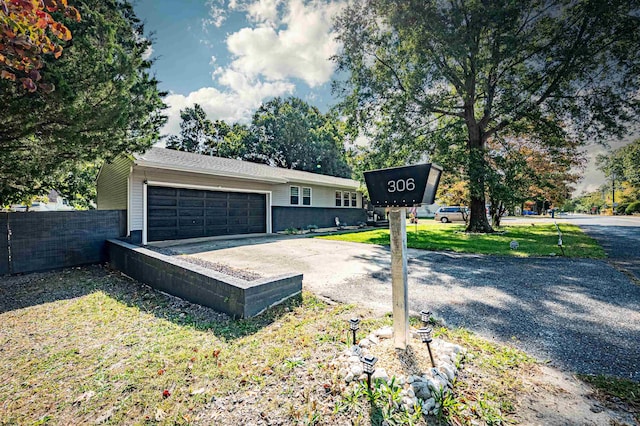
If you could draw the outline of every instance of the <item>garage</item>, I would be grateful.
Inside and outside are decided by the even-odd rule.
[[[147,234],[148,241],[155,241],[256,233],[267,233],[267,220],[266,195],[258,193],[217,191],[157,186],[149,185],[147,189]]]

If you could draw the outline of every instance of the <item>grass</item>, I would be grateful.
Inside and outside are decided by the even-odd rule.
[[[553,224],[540,223],[534,226],[528,225],[513,225],[501,227],[493,234],[469,234],[464,232],[465,225],[453,224],[442,224],[437,222],[417,225],[417,232],[415,225],[407,224],[407,247],[412,248],[439,251],[452,251],[457,252],[525,257],[536,256],[562,255],[558,242],[557,230]],[[595,240],[583,233],[578,226],[567,224],[559,224],[563,237],[564,255],[568,257],[583,258],[605,258],[605,253]],[[317,237],[327,239],[382,245],[389,245],[389,229],[375,229],[374,230]],[[516,240],[520,246],[515,250],[510,249],[510,242]]]
[[[235,320],[211,310],[170,297],[99,267],[87,267],[47,273],[3,278],[0,287],[0,424],[243,424],[269,420],[284,424],[376,424],[380,411],[334,410],[349,394],[332,361],[349,345],[347,318],[361,316],[361,336],[392,322],[390,316],[376,317],[351,305],[328,305],[308,292],[253,319]],[[463,368],[452,399],[443,401],[443,419],[453,424],[468,424],[473,420],[496,424],[510,419],[517,407],[517,393],[523,390],[520,377],[534,361],[511,347],[490,343],[464,330],[439,327],[436,334],[467,347],[472,355]],[[367,402],[355,401],[352,407]]]
[[[634,415],[635,419],[640,423],[640,383],[626,379],[603,375],[578,375],[578,378],[588,383],[596,389],[596,396],[605,403],[605,405],[616,407],[621,403],[626,406],[625,408]]]

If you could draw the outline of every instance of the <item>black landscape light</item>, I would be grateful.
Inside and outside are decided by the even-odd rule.
[[[432,343],[432,338],[431,334],[432,332],[432,328],[424,327],[422,328],[421,328],[417,331],[423,343],[426,343],[428,350],[432,366],[433,367],[435,368],[435,364],[434,360],[430,346],[431,341]]]
[[[354,347],[356,344],[356,333],[358,329],[359,331],[359,325],[360,319],[358,318],[351,318],[349,321],[350,330],[352,331],[352,342]]]
[[[363,370],[367,375],[367,379],[368,389],[371,389],[371,377],[372,375],[375,371],[375,365],[378,359],[375,357],[370,355],[362,358],[361,359],[363,366]]]
[[[432,314],[430,311],[426,310],[422,310],[420,313],[421,317],[421,321],[426,325],[428,325],[430,318]]]

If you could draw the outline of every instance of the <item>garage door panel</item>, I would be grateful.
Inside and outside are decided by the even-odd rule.
[[[228,194],[230,193],[218,191],[206,191],[205,198],[209,200],[227,200],[228,198]]]
[[[157,195],[157,196],[176,197],[177,193],[178,193],[176,188],[160,187],[152,186],[147,187],[147,192],[148,196],[152,196]]]
[[[262,194],[199,190],[193,189],[154,187],[149,186],[147,194],[147,219],[148,240],[152,241],[252,233],[266,233],[266,195]]]
[[[149,196],[148,201],[150,205],[158,206],[162,206],[175,207],[177,204],[177,200],[174,196],[174,198],[161,197],[155,196]]]
[[[209,209],[210,208],[215,208],[227,210],[228,204],[226,198],[222,200],[208,200],[210,199],[205,200],[205,207]]]
[[[179,192],[179,197],[182,198],[205,198],[205,196],[204,191],[200,190],[192,189],[180,189]]]
[[[148,210],[148,216],[151,217],[176,217],[177,215],[177,210],[173,209],[161,208],[151,208],[151,206]]]
[[[225,216],[216,216],[212,217],[208,215],[205,220],[205,225],[208,226],[226,226],[227,224],[227,217]]]
[[[204,219],[202,218],[180,218],[178,222],[180,228],[181,227],[194,226],[198,226],[202,227],[204,224]]]
[[[203,207],[205,206],[204,199],[183,199],[181,198],[178,202],[178,206],[181,207]]]
[[[179,208],[178,212],[180,217],[188,217],[195,216],[200,217],[204,216],[204,209],[181,208],[180,208]]]
[[[177,219],[173,218],[174,219],[168,218],[169,219],[157,218],[149,218],[148,223],[149,223],[149,227],[158,228],[164,227],[171,228],[175,228],[177,225]]]

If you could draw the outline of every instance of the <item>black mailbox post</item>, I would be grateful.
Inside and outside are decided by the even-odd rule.
[[[365,172],[364,175],[371,202],[375,207],[411,207],[422,204],[433,204],[442,171],[441,167],[435,164],[421,164],[419,165],[382,169]]]
[[[390,231],[393,316],[394,340],[394,346],[399,349],[406,350],[409,339],[409,324],[406,243],[406,207],[411,207],[423,204],[433,204],[442,171],[442,168],[434,164],[422,164],[412,166],[392,168],[370,171],[364,173],[366,183],[372,205],[378,207],[390,207],[389,217]]]

